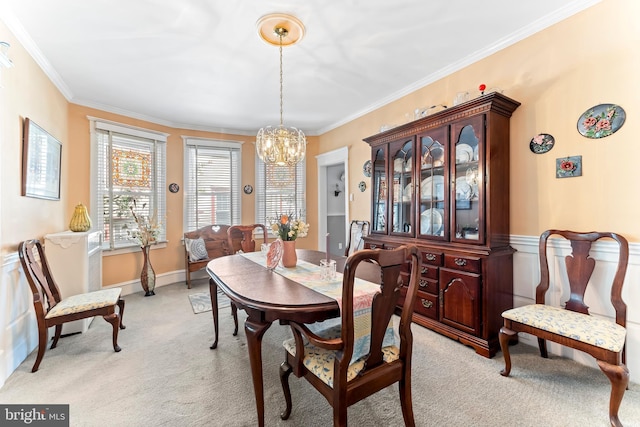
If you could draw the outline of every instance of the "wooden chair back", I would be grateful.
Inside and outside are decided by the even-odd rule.
[[[44,250],[39,240],[28,240],[19,244],[19,257],[25,271],[26,277],[33,295],[33,302],[37,318],[44,318],[48,312],[60,302],[62,298],[58,287],[51,273],[48,263],[44,254]]]
[[[358,250],[363,249],[364,245],[363,237],[367,236],[370,231],[370,222],[365,220],[353,220],[350,224],[347,243],[345,247],[344,255],[347,256]]]
[[[212,259],[231,254],[231,253],[227,246],[227,236],[229,225],[213,224],[212,225],[208,225],[192,231],[184,233],[185,238],[193,239],[202,238],[204,241],[210,259]]]
[[[236,254],[240,249],[244,252],[256,252],[256,242],[254,239],[254,233],[256,229],[262,232],[262,243],[267,243],[268,241],[267,230],[264,224],[253,224],[249,225],[234,225],[229,227],[227,231],[227,244],[230,250],[231,254]],[[259,245],[257,250],[260,250]]]
[[[626,318],[627,306],[622,297],[622,290],[628,262],[629,254],[628,243],[625,238],[615,233],[607,232],[594,232],[584,233],[562,230],[547,230],[541,236],[539,242],[540,269],[541,275],[540,282],[536,289],[536,304],[545,304],[545,297],[550,285],[550,277],[549,262],[547,256],[549,238],[555,235],[563,237],[569,241],[573,252],[565,257],[565,264],[570,286],[570,296],[565,305],[565,309],[589,315],[589,310],[584,301],[585,292],[594,270],[596,262],[589,255],[593,243],[601,239],[609,238],[617,242],[619,249],[616,271],[611,284],[610,299],[616,314],[616,323],[626,328]]]
[[[414,246],[402,246],[391,250],[367,249],[356,251],[346,260],[343,275],[340,335],[336,338],[314,333],[303,324],[291,323],[295,341],[295,356],[286,351],[286,360],[281,367],[281,378],[287,406],[281,417],[287,419],[291,411],[291,396],[287,380],[288,376],[292,371],[298,378],[302,376],[323,394],[333,408],[334,426],[346,425],[347,407],[399,381],[400,399],[405,425],[414,426],[411,393],[411,363],[413,339],[410,327],[412,321],[413,307],[417,295],[421,266],[420,251]],[[363,264],[375,263],[380,269],[380,290],[373,298],[371,309],[371,334],[368,354],[351,363],[354,350],[354,289],[357,267]],[[304,361],[307,342],[316,347],[334,352],[332,386],[311,372],[314,362],[307,365]],[[411,265],[408,270],[409,278],[405,302],[401,312],[398,330],[400,340],[399,347],[384,345],[384,338],[399,297],[407,262]],[[348,380],[348,371],[357,366],[358,372],[353,379]]]

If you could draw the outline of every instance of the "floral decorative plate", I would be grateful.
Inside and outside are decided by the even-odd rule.
[[[538,154],[542,154],[547,152],[551,150],[555,144],[555,140],[553,136],[545,133],[541,133],[531,139],[530,144],[530,149],[533,153]]]
[[[278,265],[282,257],[283,253],[283,245],[282,240],[276,238],[269,246],[267,254],[267,268],[271,270],[275,269]]]
[[[581,115],[577,123],[577,128],[580,134],[586,137],[596,139],[603,138],[616,132],[623,125],[626,118],[626,114],[623,108],[614,104],[600,104],[589,109]]]
[[[364,177],[369,177],[371,176],[372,166],[371,160],[368,160],[364,163],[363,168],[363,174],[366,176]]]

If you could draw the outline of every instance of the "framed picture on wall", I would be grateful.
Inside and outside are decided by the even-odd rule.
[[[23,133],[22,174],[22,196],[32,197],[53,200],[60,200],[61,161],[61,152],[62,144],[56,139],[27,117],[24,122]]]

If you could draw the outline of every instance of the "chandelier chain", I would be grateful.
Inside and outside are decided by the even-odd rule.
[[[283,35],[281,31],[279,34],[279,44],[280,66],[280,125],[283,126],[283,45],[282,43]]]

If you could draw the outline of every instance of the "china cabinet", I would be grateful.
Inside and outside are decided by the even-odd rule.
[[[365,238],[365,247],[390,249],[403,244],[416,244],[422,252],[422,267],[420,287],[414,309],[414,322],[471,346],[482,356],[492,357],[499,348],[498,335],[501,324],[501,313],[513,305],[513,250],[509,244],[509,123],[511,114],[521,104],[503,95],[493,92],[365,139],[371,147],[372,179],[371,234]],[[397,305],[402,306],[405,287]]]
[[[45,252],[52,275],[61,292],[63,298],[79,294],[100,290],[102,286],[102,231],[91,231],[84,232],[77,232],[67,231],[45,235]],[[62,333],[67,334],[87,331],[94,317],[64,323]]]

